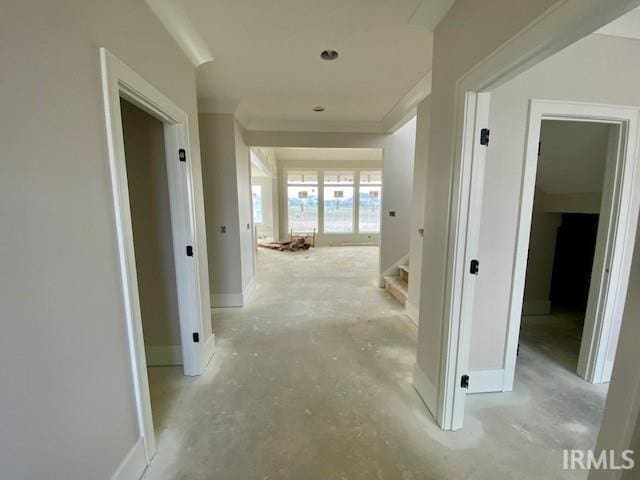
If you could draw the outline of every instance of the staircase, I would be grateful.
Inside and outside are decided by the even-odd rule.
[[[400,265],[398,268],[398,276],[385,276],[385,288],[393,297],[397,299],[400,304],[405,305],[408,297],[409,265]]]

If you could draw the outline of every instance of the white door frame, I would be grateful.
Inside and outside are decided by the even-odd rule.
[[[457,387],[462,375],[467,374],[468,366],[464,361],[468,354],[460,351],[466,345],[459,337],[461,332],[470,332],[471,326],[470,315],[459,315],[462,310],[459,279],[465,280],[466,258],[465,243],[459,240],[466,237],[467,218],[464,214],[471,199],[465,196],[471,181],[471,169],[463,165],[463,145],[473,142],[474,129],[467,128],[467,98],[470,93],[488,92],[581,38],[591,33],[639,4],[639,0],[618,0],[603,8],[600,0],[564,0],[556,3],[516,35],[458,79],[455,88],[452,146],[453,156],[451,160],[453,173],[450,188],[449,215],[449,229],[446,245],[445,274],[443,302],[442,336],[435,409],[429,406],[441,428],[445,430],[456,430],[462,428],[464,402],[455,398],[466,395],[466,391]]]
[[[638,215],[638,191],[640,187],[637,164],[638,121],[640,109],[622,106],[531,99],[529,107],[528,128],[519,209],[519,215],[515,255],[512,273],[512,282],[505,354],[504,391],[513,390],[520,329],[533,206],[541,123],[544,120],[557,120],[606,123],[617,126],[615,137],[610,139],[609,154],[606,163],[596,247],[578,367],[578,373],[589,382],[600,383],[609,381],[611,371],[605,368],[608,359],[611,331],[616,319],[621,319],[625,300]]]
[[[193,193],[193,184],[187,114],[120,60],[102,47],[100,53],[102,81],[109,157],[124,304],[139,430],[144,443],[147,463],[151,461],[156,449],[152,417],[137,279],[120,104],[120,98],[125,99],[163,122],[175,264],[184,375],[200,375],[205,367],[204,338],[197,342],[194,333],[202,337],[204,321],[203,312],[209,311],[209,305],[201,305],[202,299],[198,265],[202,260],[203,251],[197,243],[195,219],[196,204]],[[184,150],[186,161],[179,161],[179,150]],[[187,256],[186,248],[189,244],[193,249],[193,256]]]

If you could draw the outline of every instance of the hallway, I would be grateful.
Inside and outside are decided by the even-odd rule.
[[[417,331],[395,300],[385,291],[376,287],[377,247],[337,247],[290,253],[262,250],[258,252],[258,286],[250,305],[243,309],[215,310],[213,324],[219,350],[202,378],[182,377],[180,366],[149,369],[158,451],[143,479],[148,480],[189,479],[253,480],[490,479],[584,478],[584,472],[561,472],[562,448],[585,444],[592,432],[589,427],[575,432],[569,420],[549,429],[553,411],[536,410],[535,426],[531,408],[550,400],[568,408],[576,398],[554,394],[549,384],[539,391],[530,387],[537,379],[526,373],[528,360],[537,360],[529,354],[522,356],[516,393],[476,395],[468,400],[466,429],[455,433],[439,431],[411,384]],[[565,376],[564,384],[575,382],[576,392],[585,396],[588,412],[576,407],[572,417],[599,416],[604,397],[577,377]]]

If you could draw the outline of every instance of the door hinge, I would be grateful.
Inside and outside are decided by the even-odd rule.
[[[190,257],[193,257],[193,247],[191,245],[187,245],[189,246],[186,246],[186,255]]]
[[[185,149],[179,149],[179,161],[184,162],[186,162],[186,153]]]
[[[480,144],[485,146],[489,145],[490,135],[490,129],[486,128],[482,128],[480,134]]]
[[[472,259],[470,263],[470,273],[476,275],[478,274],[479,270],[479,260],[475,259]]]
[[[469,375],[465,375],[467,374],[463,375],[462,375],[460,384],[461,388],[466,389],[470,388],[469,387]]]
[[[193,335],[193,342],[195,343],[199,343],[200,339],[199,334],[198,332],[194,332]]]

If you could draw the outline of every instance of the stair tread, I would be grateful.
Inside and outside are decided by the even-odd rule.
[[[407,265],[399,265],[398,268],[405,271],[405,272],[409,273],[409,266]]]

